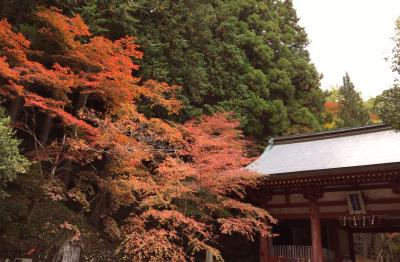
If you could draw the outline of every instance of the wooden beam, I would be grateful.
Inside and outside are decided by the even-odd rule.
[[[275,212],[271,212],[271,215],[275,218],[279,220],[288,219],[286,220],[297,219],[308,219],[309,217],[309,213],[300,213],[284,214],[280,214]],[[335,219],[341,216],[348,216],[349,214],[347,211],[345,212],[328,212],[320,213],[319,215],[321,219]],[[377,210],[373,212],[373,214],[378,215],[387,215],[400,216],[400,209],[398,210]]]
[[[400,198],[382,198],[378,199],[364,198],[365,205],[366,204],[395,204],[400,203]]]
[[[330,171],[327,171],[323,174],[319,174],[307,176],[288,177],[282,176],[273,178],[265,181],[264,186],[265,189],[275,190],[278,189],[289,190],[293,188],[316,187],[340,186],[352,184],[365,184],[389,182],[389,183],[398,182],[398,177],[400,172],[398,163],[396,168],[391,170],[382,170],[366,172],[343,174],[345,175],[328,175]]]
[[[308,201],[303,203],[298,203],[280,204],[268,204],[267,203],[266,208],[287,208],[304,207],[308,207],[309,205]],[[346,200],[342,200],[340,201],[325,201],[319,202],[319,206],[347,206],[347,204]]]
[[[382,198],[378,199],[364,198],[364,201],[366,205],[371,204],[387,204],[400,203],[400,198]],[[267,210],[269,208],[289,208],[308,207],[309,203],[305,202],[303,203],[293,203],[285,204],[287,203],[275,204],[267,204],[266,206]],[[344,198],[344,200],[332,201],[320,201],[319,204],[320,207],[339,206],[346,206],[347,208],[347,202]]]
[[[386,226],[380,227],[378,226],[373,228],[369,227],[352,228],[352,231],[355,233],[385,233],[400,232],[400,222],[399,222],[398,226]]]
[[[389,183],[380,183],[378,184],[367,184],[353,185],[349,185],[330,187],[325,187],[323,188],[324,192],[331,192],[352,191],[371,190],[378,189],[391,188],[391,184]],[[304,192],[304,188],[300,187],[300,188],[288,190],[289,191],[280,190],[276,190],[272,192],[271,191],[268,193],[275,195],[284,195],[288,193],[293,194],[303,194]]]

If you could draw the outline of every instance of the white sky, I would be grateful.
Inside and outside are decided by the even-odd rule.
[[[385,57],[390,57],[394,45],[393,41],[395,22],[400,15],[400,0],[292,0],[300,19],[300,23],[305,29],[311,43],[308,48],[312,61],[316,66],[319,72],[325,75],[320,86],[324,89],[341,84],[343,75],[348,72],[358,91],[361,91],[365,99],[378,95],[393,84],[395,75],[391,72],[390,63],[385,61]]]

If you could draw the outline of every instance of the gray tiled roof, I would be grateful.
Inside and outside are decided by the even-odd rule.
[[[355,128],[330,132],[296,136],[274,139],[261,156],[246,168],[261,174],[268,175],[310,171],[374,165],[400,162],[400,134],[383,125]]]

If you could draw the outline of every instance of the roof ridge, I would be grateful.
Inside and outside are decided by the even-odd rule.
[[[392,130],[393,128],[385,124],[373,124],[375,125],[370,125],[358,127],[344,128],[339,129],[331,131],[325,131],[308,133],[304,134],[275,137],[271,139],[270,144],[280,144],[295,143],[309,141],[319,140],[332,138],[345,136],[349,136],[363,134],[367,133],[378,132],[388,130]]]

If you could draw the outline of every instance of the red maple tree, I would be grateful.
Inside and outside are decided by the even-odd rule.
[[[144,82],[133,74],[140,68],[134,61],[143,57],[133,38],[129,37],[113,41],[101,36],[93,37],[80,16],[66,17],[58,9],[40,9],[35,16],[41,27],[35,38],[41,45],[31,44],[22,34],[14,32],[10,24],[4,20],[0,22],[0,74],[1,82],[0,95],[8,101],[14,125],[30,135],[32,155],[38,162],[49,182],[43,186],[54,200],[73,201],[95,224],[101,226],[110,239],[121,244],[120,255],[134,261],[180,261],[192,259],[207,250],[222,260],[217,247],[218,235],[238,233],[252,240],[258,234],[269,235],[269,223],[275,222],[266,211],[243,202],[246,187],[257,185],[257,177],[242,168],[253,159],[246,157],[246,148],[250,142],[244,139],[238,129],[239,123],[226,114],[218,114],[191,121],[182,126],[159,118],[150,118],[138,108],[144,102],[148,110],[162,110],[168,114],[177,114],[182,105],[176,96],[179,87],[150,80]],[[127,216],[120,216],[121,209],[129,211]],[[66,192],[67,200],[56,192]],[[56,186],[65,185],[59,191]]]
[[[222,260],[221,254],[215,247],[221,234],[239,234],[250,240],[259,235],[270,236],[270,224],[276,221],[264,210],[244,202],[245,188],[258,185],[258,176],[243,169],[253,159],[246,156],[246,148],[251,143],[244,139],[238,129],[239,122],[232,119],[230,115],[221,113],[211,116],[204,116],[200,119],[187,122],[184,126],[182,131],[184,139],[183,147],[177,151],[175,156],[167,155],[163,162],[159,165],[153,178],[155,182],[152,190],[156,194],[151,194],[143,201],[149,209],[140,216],[132,216],[130,222],[124,228],[127,237],[123,240],[125,251],[132,255],[134,259],[156,261],[162,259],[170,261],[182,261],[188,258],[187,249],[195,254],[203,250],[208,250],[218,260]],[[163,230],[155,233],[155,229]],[[154,243],[156,236],[157,244]]]

